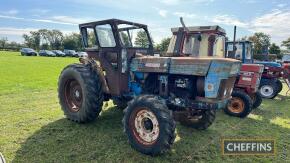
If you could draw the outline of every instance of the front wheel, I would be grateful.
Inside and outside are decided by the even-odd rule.
[[[246,117],[251,112],[252,108],[252,101],[249,95],[242,91],[237,91],[237,90],[232,92],[232,97],[229,101],[227,105],[224,109],[224,112],[229,115],[242,118]]]
[[[164,101],[159,97],[151,95],[142,95],[135,98],[127,104],[129,105],[124,111],[123,125],[131,146],[136,150],[144,154],[153,155],[160,154],[168,150],[173,143],[175,138],[175,122],[173,118],[172,113],[167,107]]]

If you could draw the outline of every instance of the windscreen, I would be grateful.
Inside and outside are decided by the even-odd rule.
[[[210,56],[219,57],[224,57],[225,47],[225,36],[214,34],[209,33],[205,33],[199,34],[201,33],[197,33],[195,34],[189,34],[185,36],[182,46],[182,53],[189,56],[204,57]],[[176,42],[176,35],[173,35],[170,42],[167,53],[169,53],[167,54],[173,53],[175,44]]]
[[[148,35],[144,28],[139,27],[137,26],[126,24],[119,24],[118,27],[119,34],[121,41],[122,45],[126,47],[137,48],[149,48],[149,46],[150,44]]]

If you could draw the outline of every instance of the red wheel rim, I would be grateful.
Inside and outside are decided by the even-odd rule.
[[[82,89],[80,85],[75,79],[71,79],[66,82],[64,88],[65,86],[65,100],[68,107],[71,112],[78,112],[80,109],[82,105],[83,97],[82,93]]]
[[[129,124],[130,128],[133,133],[133,135],[137,141],[141,144],[146,146],[150,146],[154,144],[157,140],[159,136],[160,129],[159,128],[159,123],[155,114],[148,109],[146,108],[138,108],[137,110],[132,113],[129,120]]]

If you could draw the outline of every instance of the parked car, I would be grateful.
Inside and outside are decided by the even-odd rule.
[[[33,49],[29,48],[22,48],[20,51],[22,56],[37,56],[37,52]]]
[[[77,57],[78,56],[75,50],[70,50],[66,49],[64,50],[65,56]]]
[[[51,56],[55,57],[57,55],[51,51],[47,50],[40,50],[39,52],[39,56]]]
[[[89,55],[85,52],[77,52],[78,57],[87,57]]]
[[[53,50],[51,51],[57,55],[55,56],[61,57],[65,57],[65,53],[59,50]]]

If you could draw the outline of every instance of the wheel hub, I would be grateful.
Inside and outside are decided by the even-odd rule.
[[[268,85],[265,85],[261,87],[261,91],[260,92],[263,96],[268,97],[266,96],[271,96],[272,95],[274,91],[272,87]]]
[[[83,98],[82,97],[82,90],[80,85],[76,80],[72,79],[73,80],[68,80],[65,85],[65,97],[67,105],[68,106],[70,111],[74,112],[78,112],[80,110],[82,103]]]
[[[236,113],[241,113],[244,109],[245,105],[242,99],[236,97],[232,97],[232,98],[229,103],[228,106],[228,108],[231,112]]]
[[[143,110],[138,111],[134,121],[134,126],[136,130],[137,138],[137,140],[141,142],[142,144],[146,144],[149,145],[154,143],[157,139],[159,135],[159,124],[157,118],[154,114],[154,113],[146,109],[141,109]]]

